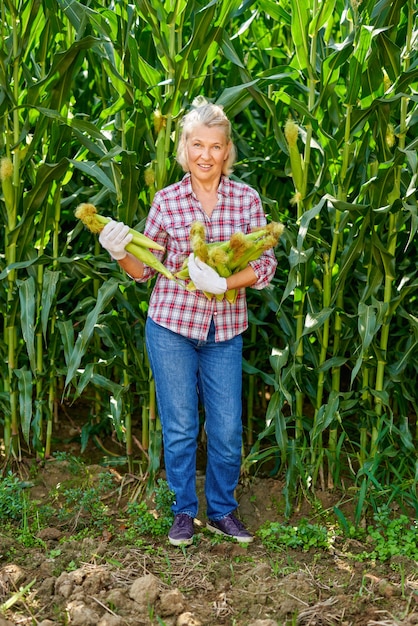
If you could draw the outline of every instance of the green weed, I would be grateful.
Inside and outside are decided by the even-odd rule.
[[[72,475],[77,476],[82,474],[86,470],[83,460],[75,456],[70,453],[63,451],[58,451],[53,453],[53,456],[57,461],[66,462],[68,466],[68,470]]]
[[[334,533],[329,530],[324,526],[310,523],[306,519],[302,519],[297,526],[292,526],[275,522],[268,522],[262,525],[257,533],[263,544],[268,550],[278,550],[286,548],[291,548],[306,551],[312,548],[329,549],[332,542]]]
[[[70,487],[62,490],[61,497],[60,508],[58,514],[59,519],[64,522],[73,523],[74,528],[80,528],[87,527],[101,531],[105,528],[109,528],[109,523],[108,506],[100,499],[110,490],[113,485],[113,479],[111,475],[107,473],[100,473],[98,485]]]
[[[418,525],[417,520],[412,520],[404,514],[394,518],[389,506],[382,506],[375,514],[373,518],[375,523],[368,526],[368,534],[373,546],[371,552],[365,551],[359,555],[359,560],[373,559],[371,560],[385,561],[395,556],[403,556],[416,561],[418,560]]]
[[[175,495],[170,490],[166,481],[159,479],[154,494],[154,498],[155,510],[150,510],[147,502],[130,502],[127,507],[127,511],[130,522],[130,527],[128,531],[130,530],[141,535],[149,535],[153,537],[159,537],[167,534],[173,521],[173,514],[171,510],[171,506]]]
[[[0,520],[5,521],[21,521],[26,509],[26,500],[24,490],[26,485],[16,476],[9,472],[5,477],[0,478]]]
[[[367,538],[364,529],[349,523],[339,510],[337,516],[338,524],[334,524],[329,520],[326,526],[312,523],[305,519],[301,519],[297,525],[288,525],[277,522],[267,522],[256,532],[266,549],[273,551],[289,548],[306,551],[312,548],[329,550],[337,537],[362,541],[366,547],[360,554],[346,554],[352,558],[359,561],[373,560],[382,562],[397,556],[405,557],[414,561],[418,560],[418,525],[417,520],[412,520],[405,514],[394,517],[390,507],[385,506],[378,509],[373,518],[373,523],[367,527]]]

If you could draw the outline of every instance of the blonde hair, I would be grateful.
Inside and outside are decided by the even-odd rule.
[[[224,132],[227,143],[231,144],[228,157],[224,163],[222,173],[228,176],[233,170],[233,165],[236,159],[236,149],[231,137],[232,133],[231,123],[223,111],[223,107],[209,102],[204,97],[200,96],[193,101],[191,110],[182,118],[181,125],[181,130],[176,157],[177,161],[185,172],[189,171],[187,156],[186,144],[187,140],[196,126],[203,125],[209,127],[216,127],[221,128]]]

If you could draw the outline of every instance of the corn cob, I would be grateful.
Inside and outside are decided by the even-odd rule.
[[[6,157],[3,157],[0,162],[0,180],[4,199],[6,208],[9,212],[12,210],[14,198],[13,185],[12,187],[13,164],[10,158]]]
[[[284,131],[286,140],[288,145],[292,175],[296,191],[301,193],[303,188],[303,162],[297,146],[297,141],[299,130],[298,126],[294,120],[288,119],[286,122]]]
[[[219,275],[225,278],[245,268],[249,262],[258,259],[262,253],[276,245],[284,229],[283,223],[272,222],[263,227],[246,234],[239,232],[233,234],[228,242],[206,244],[204,239],[205,233],[203,224],[197,222],[191,226],[191,245],[193,252],[209,265],[217,271]],[[219,300],[225,299],[230,303],[234,303],[237,296],[237,290],[229,290],[224,294],[215,296]],[[181,270],[175,276],[179,279],[186,280],[190,278],[188,270],[188,256],[183,263]],[[189,291],[193,291],[195,287],[192,281],[188,281],[186,287]],[[214,295],[205,292],[206,296],[211,299]]]
[[[157,258],[150,249],[163,250],[165,248],[144,235],[133,229],[128,230],[133,236],[132,241],[126,246],[126,250],[141,261],[146,265],[154,269],[171,280],[176,280],[174,276]],[[95,206],[87,203],[82,203],[77,208],[75,212],[75,216],[82,221],[85,226],[93,233],[99,234],[104,227],[112,219],[98,214]]]
[[[82,203],[77,208],[75,212],[75,216],[82,221],[85,226],[93,233],[98,234],[102,231],[104,227],[112,218],[101,216],[97,211],[96,207],[92,204],[86,203]],[[133,235],[132,243],[142,247],[157,250],[164,251],[164,247],[147,237],[143,234],[131,228],[128,232]]]

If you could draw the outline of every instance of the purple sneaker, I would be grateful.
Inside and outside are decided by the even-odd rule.
[[[207,529],[214,533],[224,535],[235,539],[241,543],[249,543],[253,541],[254,537],[246,529],[242,522],[236,518],[233,514],[230,514],[219,520],[209,520],[207,523]]]
[[[190,545],[193,541],[194,531],[193,518],[185,513],[180,513],[175,516],[173,524],[169,532],[168,537],[170,543],[175,546],[186,545]]]

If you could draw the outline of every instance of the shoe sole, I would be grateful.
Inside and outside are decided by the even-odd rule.
[[[253,542],[254,538],[255,537],[249,536],[251,537],[242,537],[238,536],[230,535],[213,526],[211,526],[208,522],[205,527],[210,531],[215,534],[218,534],[235,540],[240,543],[249,543]]]
[[[181,545],[187,546],[192,544],[193,542],[193,537],[188,539],[173,539],[169,537],[168,536],[169,543],[174,546],[183,546]]]

